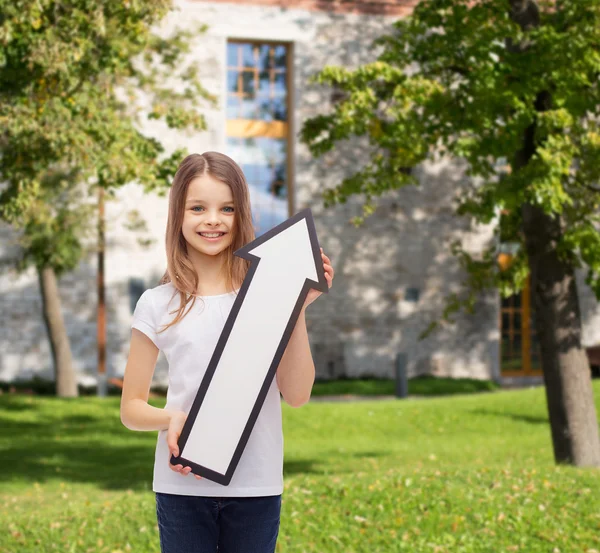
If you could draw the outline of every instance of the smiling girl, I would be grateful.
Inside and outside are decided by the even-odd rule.
[[[239,463],[229,485],[224,486],[190,473],[192,468],[170,464],[170,455],[178,455],[178,439],[224,325],[249,266],[249,262],[232,253],[254,239],[248,185],[241,169],[230,157],[217,152],[189,155],[180,164],[170,190],[166,239],[167,269],[158,286],[145,291],[138,301],[133,316],[130,350],[125,372],[121,405],[121,421],[130,430],[159,431],[155,454],[153,484],[162,553],[266,553],[274,551],[279,530],[283,479],[283,443],[280,396],[294,408],[308,402],[313,385],[315,372],[306,330],[305,309],[322,293],[313,289],[308,294],[293,332]],[[148,405],[148,394],[159,351],[163,351],[169,366],[167,400],[164,410]],[[334,274],[329,258],[321,251],[327,281],[330,288]]]

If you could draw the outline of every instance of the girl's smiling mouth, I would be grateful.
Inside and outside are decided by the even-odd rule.
[[[223,232],[197,232],[198,235],[205,239],[209,241],[217,241],[221,238],[227,233]]]

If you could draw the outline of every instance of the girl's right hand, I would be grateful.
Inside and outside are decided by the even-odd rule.
[[[180,411],[174,411],[172,414],[166,436],[168,446],[171,454],[177,456],[179,455],[179,449],[177,443],[187,417],[187,413]],[[178,472],[183,475],[187,475],[193,470],[189,466],[184,468],[182,464],[174,465],[169,460],[169,468],[175,472]],[[195,478],[199,480],[202,477],[194,474]]]

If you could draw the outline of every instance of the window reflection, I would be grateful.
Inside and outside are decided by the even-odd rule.
[[[521,338],[522,334],[521,321],[521,302],[520,293],[502,299],[501,306],[501,371],[519,371],[523,370],[522,346]]]
[[[541,370],[541,360],[539,339],[536,330],[536,322],[528,297],[528,288],[507,298],[502,298],[501,309],[501,371],[532,371]],[[529,350],[524,352],[522,348],[524,336],[528,338]],[[530,319],[529,327],[525,324],[529,315]]]
[[[289,179],[287,173],[288,142],[287,138],[288,100],[288,51],[286,45],[232,42],[227,45],[227,113],[229,133],[227,141],[227,153],[239,163],[248,181],[253,212],[253,219],[257,236],[284,221],[289,216],[288,197]]]
[[[228,154],[239,163],[249,184],[254,223],[257,236],[287,219],[288,215],[287,186],[287,141],[283,139],[276,139],[264,137],[252,137],[246,138],[228,137]]]
[[[228,93],[227,116],[231,119],[256,119],[266,121],[287,121],[287,70],[286,66],[287,54],[286,47],[282,45],[266,45],[235,43],[228,43],[228,63],[227,86]]]

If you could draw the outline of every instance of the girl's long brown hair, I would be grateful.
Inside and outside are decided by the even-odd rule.
[[[190,310],[194,304],[200,278],[196,272],[187,254],[187,243],[181,230],[184,216],[185,202],[190,182],[195,178],[206,174],[228,185],[231,189],[234,203],[234,214],[235,220],[232,241],[226,252],[225,273],[227,288],[233,290],[241,286],[249,267],[249,261],[235,256],[233,252],[253,240],[255,236],[251,212],[248,185],[242,170],[236,162],[225,154],[210,151],[202,154],[192,154],[183,159],[178,168],[169,192],[169,201],[168,216],[165,240],[167,257],[167,268],[159,284],[173,283],[176,289],[171,299],[179,292],[180,302],[175,319],[164,326],[160,333],[176,323],[184,317],[185,306],[191,301]]]

